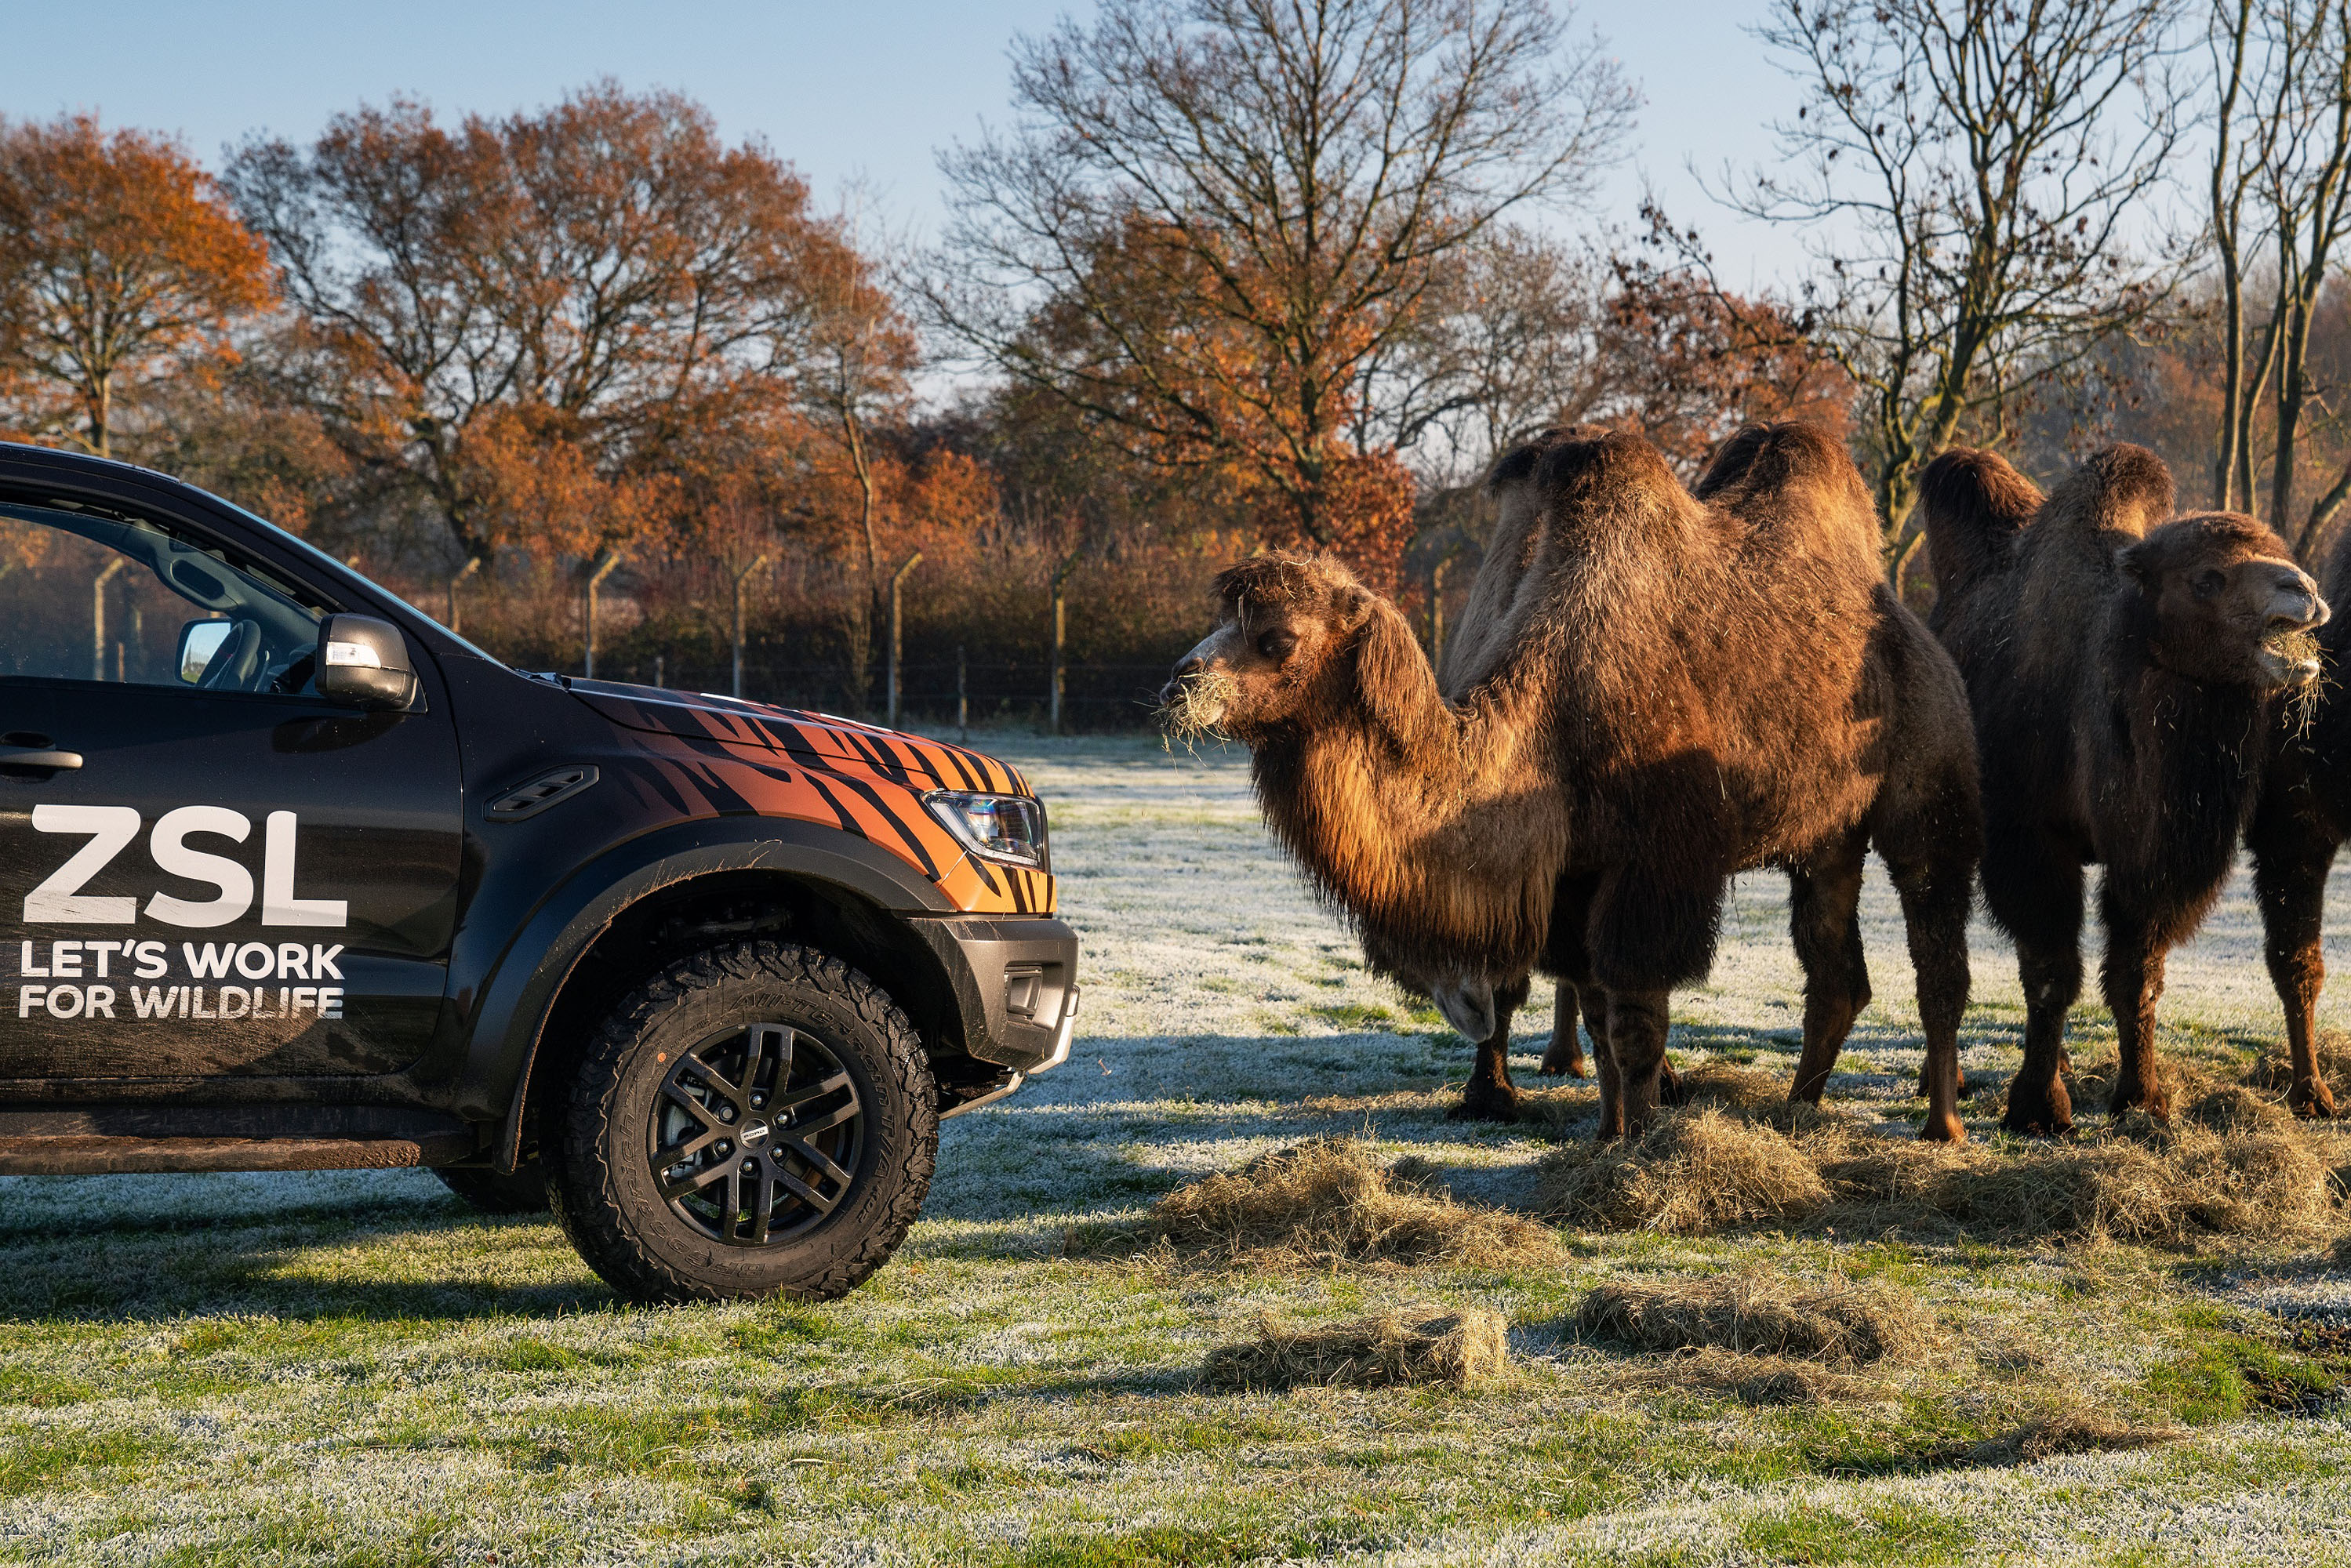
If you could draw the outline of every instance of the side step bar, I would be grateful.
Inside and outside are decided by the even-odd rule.
[[[0,1135],[0,1175],[83,1175],[121,1173],[280,1171],[416,1167],[452,1163],[474,1154],[477,1140],[469,1131],[376,1138],[196,1136],[160,1137],[91,1135]]]

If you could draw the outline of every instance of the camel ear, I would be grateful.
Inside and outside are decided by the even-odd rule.
[[[1411,739],[1427,704],[1435,700],[1434,679],[1426,657],[1400,612],[1358,588],[1366,622],[1355,646],[1355,669],[1361,701],[1381,728],[1400,742]]]
[[[1343,629],[1350,631],[1361,626],[1370,618],[1375,607],[1375,600],[1369,591],[1358,585],[1350,585],[1339,590],[1333,607],[1335,617]]]

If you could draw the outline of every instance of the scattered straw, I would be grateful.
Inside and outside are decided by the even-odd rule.
[[[1928,1455],[1928,1464],[1937,1468],[1965,1466],[2010,1466],[2033,1463],[2051,1458],[2087,1452],[2138,1450],[2184,1437],[2184,1429],[2171,1425],[2152,1425],[2122,1419],[2087,1405],[2066,1408],[1982,1442],[1949,1445]]]
[[[1882,1382],[1825,1368],[1815,1363],[1778,1356],[1733,1354],[1708,1347],[1660,1359],[1646,1359],[1629,1369],[1617,1385],[1640,1389],[1676,1388],[1728,1396],[1750,1406],[1782,1406],[1882,1401],[1894,1397],[1891,1390]]]
[[[1862,1365],[1922,1349],[1935,1337],[1931,1320],[1915,1300],[1876,1285],[1841,1281],[1811,1285],[1775,1271],[1753,1270],[1715,1278],[1607,1284],[1587,1292],[1575,1322],[1583,1332],[1652,1353],[1708,1348],[1741,1354],[1759,1354],[1840,1365]]]
[[[1494,1268],[1555,1265],[1562,1257],[1557,1239],[1547,1227],[1520,1216],[1457,1201],[1436,1188],[1434,1168],[1416,1161],[1397,1173],[1382,1168],[1367,1145],[1357,1139],[1319,1139],[1260,1157],[1234,1173],[1211,1176],[1170,1193],[1155,1206],[1141,1228],[1112,1238],[1110,1246],[1162,1243],[1183,1254],[1262,1263],[1321,1265],[1334,1261]]]
[[[1202,1376],[1210,1386],[1241,1389],[1272,1389],[1308,1385],[1384,1386],[1431,1383],[1470,1388],[1496,1381],[1507,1372],[1510,1360],[1504,1319],[1491,1310],[1474,1306],[1458,1311],[1425,1304],[1314,1328],[1262,1320],[1256,1341],[1216,1346],[1207,1356]]]

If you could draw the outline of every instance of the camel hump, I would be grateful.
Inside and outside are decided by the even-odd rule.
[[[1605,427],[1587,423],[1547,428],[1510,448],[1495,463],[1487,478],[1488,493],[1499,496],[1508,490],[1524,486],[1533,479],[1546,456],[1553,450],[1563,445],[1602,440],[1612,433]]]
[[[1863,494],[1858,474],[1844,444],[1821,425],[1808,422],[1790,421],[1744,425],[1718,449],[1691,493],[1701,501],[1713,501],[1720,493],[1733,489],[1778,490],[1792,484],[1808,483],[1840,488],[1849,486]]]
[[[1979,449],[1952,448],[1933,460],[1921,475],[1919,500],[1931,570],[1939,596],[1956,597],[1988,575],[2005,570],[2013,559],[2015,543],[2043,502],[2040,489],[1997,454]]]
[[[2168,466],[2148,448],[2121,443],[2095,454],[2056,486],[2047,500],[2045,527],[2082,535],[2119,535],[2136,540],[2171,516],[2177,492]]]

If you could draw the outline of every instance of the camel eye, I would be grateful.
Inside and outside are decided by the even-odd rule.
[[[1294,634],[1285,630],[1275,630],[1260,634],[1256,644],[1262,656],[1277,661],[1285,658],[1296,643],[1297,640]]]
[[[2224,575],[2217,570],[2207,570],[2198,575],[2193,583],[2193,591],[2197,597],[2203,599],[2212,598],[2220,592],[2225,582]]]

